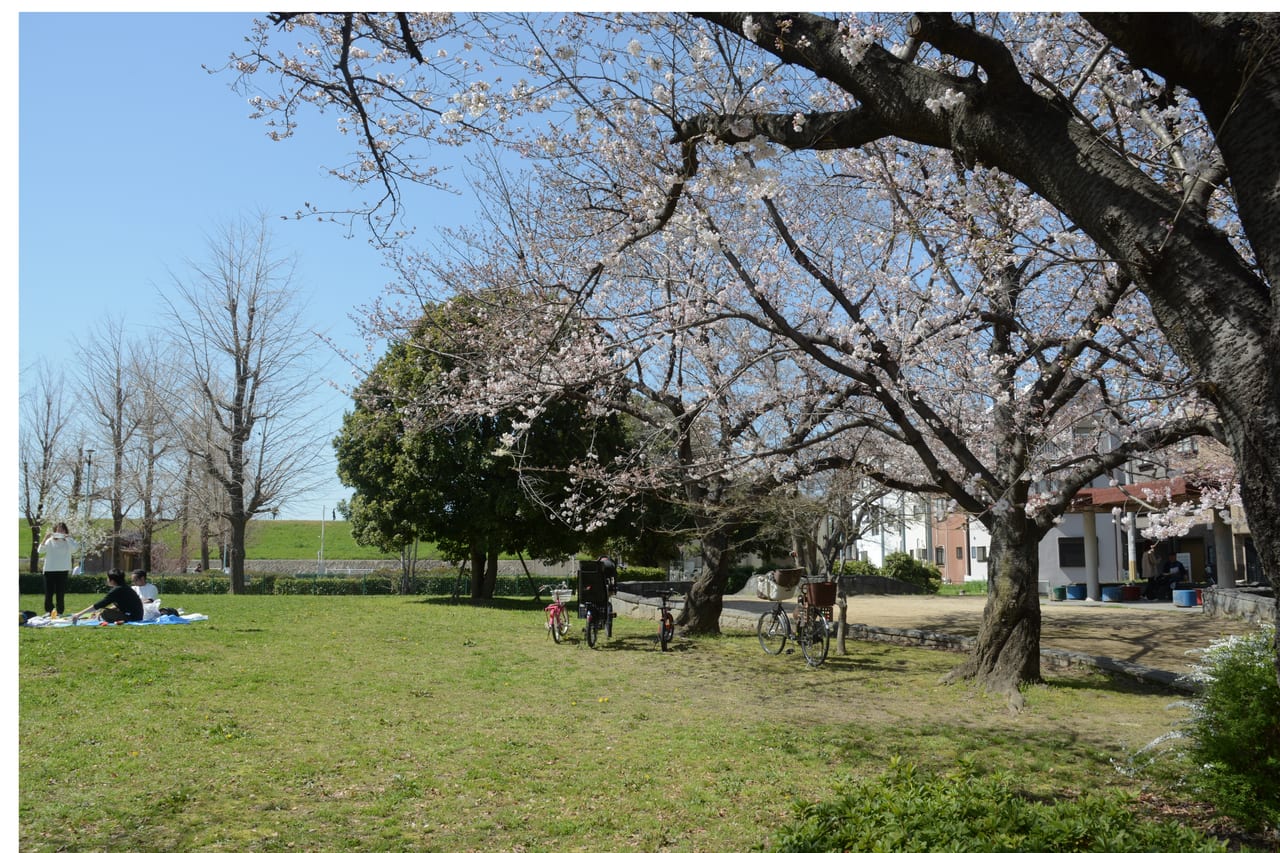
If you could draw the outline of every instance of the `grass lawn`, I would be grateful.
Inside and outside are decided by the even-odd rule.
[[[737,851],[765,844],[798,800],[822,799],[837,778],[875,774],[897,755],[934,770],[971,762],[981,769],[1010,771],[1028,790],[1051,797],[1136,789],[1112,764],[1177,726],[1182,714],[1161,690],[1087,674],[1062,677],[1028,690],[1025,712],[1011,717],[1001,698],[936,683],[959,659],[946,653],[859,643],[815,671],[797,655],[765,656],[752,635],[677,641],[670,653],[657,651],[655,622],[618,619],[614,636],[594,651],[579,641],[554,646],[534,605],[506,600],[489,609],[402,597],[194,596],[167,603],[211,615],[208,622],[172,627],[19,629],[20,717],[20,850],[230,850]],[[68,608],[91,604],[91,596],[70,596]],[[26,596],[19,606],[38,610],[38,597]]]

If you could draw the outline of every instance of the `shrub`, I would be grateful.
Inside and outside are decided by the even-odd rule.
[[[877,567],[866,561],[861,560],[845,561],[842,565],[842,572],[846,574],[858,574],[889,577],[908,583],[930,593],[936,593],[941,586],[941,573],[935,565],[921,561],[905,552],[894,552],[886,556],[883,567]]]
[[[879,575],[882,573],[879,567],[872,565],[869,561],[861,560],[846,560],[841,565],[841,572],[845,574],[860,575]]]
[[[779,853],[795,853],[840,850],[850,853],[925,853],[929,851],[1065,851],[1107,851],[1113,853],[1144,851],[1225,851],[1228,846],[1175,822],[1156,823],[1139,820],[1121,799],[1096,795],[1049,801],[1034,799],[1017,789],[1007,776],[979,778],[965,771],[940,777],[918,772],[912,765],[894,760],[886,774],[837,786],[836,799],[799,806],[791,823],[782,830],[770,849]]]
[[[1195,667],[1194,676],[1203,683],[1203,691],[1192,701],[1193,713],[1187,730],[1191,741],[1190,754],[1194,761],[1193,784],[1222,812],[1254,830],[1265,825],[1280,826],[1280,790],[1275,781],[1280,778],[1280,689],[1275,678],[1275,627],[1268,626],[1263,631],[1241,637],[1229,637],[1205,650],[1202,662]]]

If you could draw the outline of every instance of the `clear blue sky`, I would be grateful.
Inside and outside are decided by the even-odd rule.
[[[77,339],[108,315],[123,319],[127,329],[145,327],[161,310],[157,291],[191,259],[204,258],[207,235],[230,220],[262,210],[272,215],[277,250],[298,256],[296,281],[306,293],[310,321],[347,347],[360,347],[349,313],[378,295],[390,276],[359,225],[350,239],[338,224],[277,219],[309,202],[336,209],[351,205],[350,189],[326,175],[324,166],[346,162],[347,145],[334,130],[335,116],[306,116],[297,138],[281,143],[268,140],[263,123],[251,120],[244,97],[230,90],[232,74],[209,74],[200,66],[220,67],[248,33],[254,16],[246,13],[23,13],[19,15],[19,333],[18,368],[43,357],[73,372]],[[332,476],[327,486],[284,508],[283,517],[319,518],[322,506],[330,508],[348,492]],[[433,218],[460,220],[465,204],[443,193],[429,209],[416,211],[420,234],[433,228]],[[327,446],[350,402],[339,392],[324,391],[316,402],[330,431],[316,437]],[[322,350],[326,377],[347,386],[351,371]]]

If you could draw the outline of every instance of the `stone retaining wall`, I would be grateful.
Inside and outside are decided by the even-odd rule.
[[[1272,590],[1268,588],[1224,588],[1217,587],[1204,590],[1202,594],[1205,614],[1216,616],[1227,616],[1263,625],[1276,623],[1277,613],[1276,599]]]

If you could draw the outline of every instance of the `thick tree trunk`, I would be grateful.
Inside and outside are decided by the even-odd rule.
[[[228,563],[230,570],[230,593],[235,594],[242,594],[246,593],[245,574],[245,552],[247,524],[247,519],[242,516],[233,516],[228,519],[229,529]]]
[[[1280,390],[1273,394],[1273,411],[1269,419],[1260,417],[1240,423],[1227,422],[1228,436],[1241,485],[1241,494],[1254,544],[1267,579],[1273,589],[1280,589],[1280,425]],[[1278,683],[1280,683],[1280,602],[1274,608],[1277,641],[1273,650]],[[1274,378],[1280,374],[1280,365],[1271,370],[1273,384],[1280,382]]]
[[[485,551],[477,545],[473,545],[470,550],[471,579],[470,588],[470,598],[474,601],[479,601],[484,599],[483,591],[484,587],[486,555]]]
[[[723,607],[723,596],[726,590],[732,555],[727,534],[719,531],[704,536],[701,541],[703,561],[703,569],[693,583],[677,622],[685,635],[718,635],[720,631],[719,620]]]
[[[972,679],[991,691],[1005,694],[1013,708],[1021,708],[1020,685],[1041,680],[1040,663],[1041,617],[1038,590],[1038,547],[1041,531],[1015,513],[996,519],[992,525],[989,593],[978,638],[968,658],[947,676],[947,680]]]
[[[492,600],[495,593],[498,566],[499,550],[496,546],[491,546],[487,554],[484,578],[484,596],[485,600]]]

